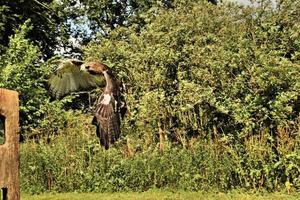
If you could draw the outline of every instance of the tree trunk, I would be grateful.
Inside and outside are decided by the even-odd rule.
[[[159,138],[160,144],[159,142],[160,151],[162,151],[163,153],[164,149],[165,137],[165,133],[162,127],[162,125],[161,120],[158,120],[158,125],[157,123],[158,127]]]

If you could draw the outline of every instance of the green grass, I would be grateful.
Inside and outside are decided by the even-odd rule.
[[[73,193],[51,194],[32,195],[24,194],[21,195],[21,200],[82,200],[80,199],[89,200],[95,200],[99,199],[104,200],[120,200],[118,199],[127,200],[183,200],[187,199],[192,200],[288,200],[295,200],[300,199],[300,194],[294,195],[282,194],[278,193],[266,194],[248,194],[236,193],[232,194],[216,193],[211,193],[189,192],[180,192],[160,191],[154,190],[156,191],[150,191],[138,193],[131,192],[125,193]]]

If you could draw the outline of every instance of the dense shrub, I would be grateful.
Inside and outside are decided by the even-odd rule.
[[[194,190],[212,190],[227,191],[233,189],[280,191],[278,190],[296,191],[300,189],[299,125],[300,63],[299,17],[300,5],[299,1],[282,1],[276,8],[264,1],[255,7],[241,7],[230,4],[216,7],[204,2],[178,0],[174,2],[174,7],[167,10],[153,7],[145,15],[145,24],[143,28],[132,26],[125,28],[117,28],[105,37],[97,38],[84,49],[86,60],[99,59],[113,68],[127,86],[126,98],[129,106],[129,110],[122,129],[122,139],[108,151],[103,150],[96,139],[88,118],[82,112],[63,111],[63,102],[50,102],[49,98],[38,98],[46,90],[33,90],[33,77],[28,78],[28,88],[38,93],[31,98],[43,99],[43,106],[37,107],[27,105],[21,109],[33,108],[26,113],[38,120],[38,126],[33,130],[48,137],[22,144],[21,161],[22,191],[36,193],[46,191],[142,191],[152,188],[162,188]],[[27,56],[16,66],[27,71],[38,61],[38,50],[29,44],[31,54]],[[18,78],[19,71],[16,76],[11,76],[12,84],[19,85]],[[9,75],[14,72],[9,67],[5,67]],[[42,111],[43,115],[36,115],[35,110]],[[45,65],[45,71],[50,70],[51,66]]]
[[[39,143],[27,142],[21,145],[21,187],[24,192],[36,193],[50,191],[64,192],[71,191],[90,192],[133,191],[143,191],[153,188],[165,188],[177,190],[181,189],[195,191],[203,190],[208,191],[228,191],[234,189],[245,189],[255,191],[275,191],[288,190],[288,192],[298,191],[300,187],[299,181],[300,173],[300,143],[299,136],[295,137],[285,130],[281,130],[276,151],[280,151],[280,157],[275,156],[272,143],[268,142],[269,135],[267,131],[258,136],[253,136],[247,139],[243,148],[240,144],[230,145],[221,138],[217,138],[213,141],[200,139],[195,140],[189,144],[189,148],[184,148],[170,144],[166,146],[165,151],[161,152],[158,148],[142,149],[138,146],[119,143],[116,148],[112,148],[107,151],[100,146],[96,138],[86,134],[92,131],[87,123],[84,125],[88,131],[79,131],[71,124],[66,128],[70,134],[57,136],[50,141],[40,141]],[[128,153],[130,148],[133,153]]]
[[[17,91],[19,93],[20,105],[20,122],[22,129],[22,136],[23,134],[23,130],[33,130],[40,125],[48,107],[55,106],[57,109],[61,108],[62,103],[53,103],[50,105],[50,94],[47,88],[47,80],[52,68],[55,66],[50,59],[48,62],[42,62],[41,57],[42,57],[40,49],[27,38],[28,33],[32,28],[29,20],[16,30],[16,34],[11,36],[9,42],[8,46],[3,54],[0,55],[0,87],[1,87]]]
[[[62,100],[55,100],[51,98],[51,94],[48,88],[48,80],[50,75],[57,66],[57,61],[58,57],[54,57],[46,62],[42,61],[42,53],[39,48],[35,45],[27,38],[30,30],[32,30],[32,26],[29,19],[23,25],[19,27],[15,34],[10,37],[9,43],[3,54],[0,55],[0,87],[17,91],[19,93],[20,105],[20,121],[22,138],[36,138],[42,136],[55,134],[59,130],[63,128],[69,114],[65,109],[70,102],[74,102],[71,100],[76,97],[76,93],[72,96],[67,97]],[[2,129],[1,124],[0,129]]]
[[[276,9],[266,2],[257,7],[240,7],[230,4],[217,7],[205,2],[197,3],[181,1],[175,1],[179,4],[171,10],[153,10],[147,14],[149,23],[142,30],[136,31],[135,27],[114,30],[108,38],[101,38],[97,41],[89,44],[85,49],[85,55],[87,59],[99,59],[111,66],[117,71],[127,85],[128,92],[127,97],[130,107],[131,115],[128,119],[130,125],[129,129],[135,128],[134,134],[145,136],[151,132],[154,138],[161,128],[170,140],[175,138],[185,145],[185,138],[195,135],[218,132],[233,138],[241,138],[257,133],[266,128],[273,132],[277,126],[293,124],[299,114],[300,75],[299,44],[299,22],[298,18],[300,3],[285,1]]]

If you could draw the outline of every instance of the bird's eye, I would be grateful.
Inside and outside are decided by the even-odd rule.
[[[90,66],[85,66],[85,69],[89,70],[90,68]]]

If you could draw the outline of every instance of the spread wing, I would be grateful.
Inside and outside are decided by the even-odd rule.
[[[107,150],[109,147],[109,145],[115,143],[115,142],[119,137],[121,132],[120,129],[121,123],[120,119],[120,115],[118,107],[118,103],[116,99],[115,99],[113,95],[105,93],[103,93],[99,98],[96,103],[96,105],[94,111],[94,115],[93,124],[95,124],[97,128],[96,132],[98,137],[99,137],[101,145],[103,145]]]
[[[53,95],[57,98],[59,98],[72,92],[81,90],[88,89],[98,86],[104,86],[105,82],[104,78],[102,76],[98,76],[92,75],[87,72],[83,71],[80,70],[80,66],[84,63],[82,61],[74,59],[67,59],[61,61],[57,69],[55,74],[50,77],[49,81],[50,89]]]

